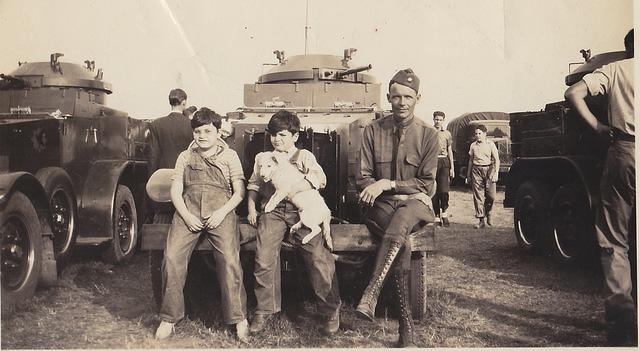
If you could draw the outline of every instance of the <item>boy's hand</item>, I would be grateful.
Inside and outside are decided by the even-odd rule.
[[[197,232],[201,231],[204,227],[204,225],[200,219],[194,215],[190,213],[189,213],[185,216],[183,216],[183,219],[186,225],[191,232]]]
[[[213,212],[210,216],[206,218],[206,223],[205,221],[206,228],[211,229],[217,228],[221,223],[224,219],[226,217],[227,213],[219,209]]]
[[[449,173],[450,178],[454,178],[455,176],[455,172],[454,168],[450,168],[450,175]]]
[[[499,173],[497,172],[493,174],[492,174],[490,178],[491,182],[497,182],[498,180]]]
[[[248,223],[255,227],[257,223],[257,212],[254,208],[253,210],[250,209],[247,216]]]

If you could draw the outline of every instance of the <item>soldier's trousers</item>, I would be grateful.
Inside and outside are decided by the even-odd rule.
[[[191,255],[197,244],[200,235],[205,235],[214,248],[213,253],[216,270],[216,274],[221,290],[221,305],[224,324],[236,324],[246,319],[246,294],[243,283],[243,273],[240,261],[239,250],[240,252],[239,237],[236,231],[223,231],[214,234],[206,232],[201,233],[192,233],[186,226],[180,216],[176,213],[167,238],[162,268],[163,282],[163,298],[159,316],[164,321],[175,323],[183,318],[185,314],[184,297],[183,291],[188,271],[188,265]]]
[[[628,256],[630,235],[635,236],[635,228],[630,227],[630,222],[635,209],[635,142],[616,141],[609,148],[600,186],[602,202],[602,206],[598,209],[596,217],[596,230],[598,242],[601,249],[601,262],[604,274],[606,291],[605,308],[605,317],[607,321],[612,322],[625,316],[633,316],[635,309],[632,294],[632,283],[630,262]]]
[[[364,222],[372,234],[380,239],[400,243],[405,243],[405,247],[400,253],[394,268],[398,270],[410,270],[411,248],[408,239],[410,233],[422,225],[434,222],[435,216],[432,209],[425,205],[422,201],[415,199],[402,201],[400,200],[389,200],[382,198],[375,201],[373,206],[367,211]]]
[[[493,206],[496,192],[496,183],[491,181],[490,176],[492,170],[492,166],[479,166],[473,165],[470,182],[472,186],[475,214],[476,218],[482,218],[489,214]]]
[[[259,218],[256,253],[254,274],[255,278],[255,293],[257,301],[256,314],[271,314],[281,311],[281,278],[280,251],[283,240],[290,227],[299,222],[299,216],[296,208],[288,201],[283,201],[271,212],[261,214]],[[318,312],[325,317],[333,316],[340,307],[341,303],[335,266],[335,259],[325,244],[322,234],[317,235],[307,243],[302,246],[301,239],[311,231],[307,228],[303,227],[295,233],[291,240],[300,252],[309,274],[309,279],[317,301]]]

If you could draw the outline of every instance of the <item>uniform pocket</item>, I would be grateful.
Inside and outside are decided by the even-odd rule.
[[[419,159],[419,156],[416,154],[407,154],[405,160],[408,165],[418,168],[420,163]]]

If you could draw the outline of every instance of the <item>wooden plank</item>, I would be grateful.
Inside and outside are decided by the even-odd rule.
[[[331,224],[331,231],[334,244],[334,252],[367,252],[374,251],[378,244],[368,230],[364,224]],[[141,250],[163,250],[166,242],[166,236],[171,224],[145,224],[141,231]],[[412,251],[425,251],[430,252],[435,251],[436,247],[435,242],[435,225],[429,224],[418,231],[411,234],[410,236]],[[251,251],[255,250],[255,240],[257,233],[257,229],[246,223],[241,223],[239,226],[240,234],[241,250],[246,251]],[[211,250],[210,244],[205,240],[202,239],[196,250]]]

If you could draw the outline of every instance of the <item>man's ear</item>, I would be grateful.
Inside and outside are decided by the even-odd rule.
[[[416,97],[416,103],[418,103],[419,102],[421,98],[421,94],[417,94]]]
[[[391,102],[391,97],[389,93],[386,94],[387,100],[390,104]]]

